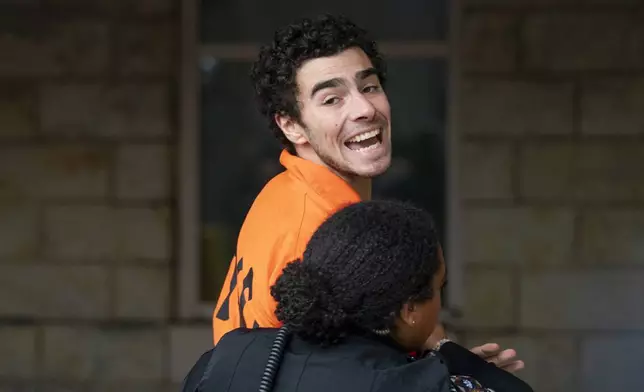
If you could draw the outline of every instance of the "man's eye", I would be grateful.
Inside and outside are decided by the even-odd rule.
[[[326,105],[331,105],[335,104],[339,102],[339,98],[335,97],[331,97],[323,101],[323,104]]]
[[[363,92],[367,93],[379,91],[380,89],[380,87],[376,85],[368,85],[370,86],[366,86],[363,90]]]

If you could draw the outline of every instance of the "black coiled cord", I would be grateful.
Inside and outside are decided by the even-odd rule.
[[[273,384],[282,360],[284,350],[288,342],[289,332],[285,325],[278,330],[277,335],[273,343],[267,362],[260,384],[259,392],[269,392],[272,390]]]

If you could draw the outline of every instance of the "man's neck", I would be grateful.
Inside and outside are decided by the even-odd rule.
[[[339,172],[323,162],[315,152],[310,149],[297,149],[296,155],[302,158],[324,166],[350,184],[353,189],[357,192],[361,200],[371,200],[372,192],[372,182],[371,178],[367,178],[354,176],[348,176],[345,174]]]
[[[371,200],[372,194],[372,179],[363,177],[355,176],[349,176],[345,174],[341,173],[325,164],[321,163],[322,164],[349,184],[358,194],[363,201]]]
[[[367,200],[371,200],[372,192],[372,181],[370,178],[356,177],[355,179],[348,181],[349,183],[359,195],[361,199],[365,201]]]

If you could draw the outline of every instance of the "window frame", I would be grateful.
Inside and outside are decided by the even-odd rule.
[[[200,44],[199,39],[199,1],[181,1],[181,41],[179,79],[179,117],[177,167],[178,216],[177,281],[175,285],[177,315],[180,320],[211,320],[213,311],[216,304],[201,300],[199,294],[201,253],[199,243],[201,233],[200,204],[201,195],[199,158],[200,112],[200,73],[198,67],[199,61],[205,54],[224,60],[253,60],[260,45],[252,43],[218,44]],[[460,136],[458,124],[458,97],[460,74],[458,48],[461,13],[460,0],[450,0],[448,37],[446,41],[379,41],[379,48],[386,58],[414,58],[418,59],[441,58],[447,60],[448,78],[446,92],[446,163],[445,187],[446,221],[446,253],[448,257],[449,279],[450,283],[447,288],[448,303],[444,305],[443,321],[448,324],[457,322],[461,316],[464,303],[463,259],[462,255],[463,233],[461,229],[461,206],[458,185],[459,144]]]

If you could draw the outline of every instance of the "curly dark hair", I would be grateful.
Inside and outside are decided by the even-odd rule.
[[[297,94],[296,73],[305,61],[316,58],[332,56],[352,47],[361,48],[371,61],[379,76],[380,82],[384,85],[386,73],[386,65],[378,50],[375,42],[368,37],[365,31],[343,16],[325,14],[315,18],[306,18],[279,29],[275,32],[272,43],[261,48],[258,59],[252,66],[250,75],[255,91],[260,111],[267,118],[270,128],[281,143],[290,153],[295,153],[293,145],[285,136],[274,120],[276,114],[286,115],[300,122],[300,113],[296,98]]]
[[[424,301],[434,296],[430,281],[439,269],[438,238],[432,218],[428,212],[406,203],[390,201],[367,201],[351,205],[333,215],[319,227],[309,242],[302,259],[288,264],[270,291],[277,302],[276,314],[278,319],[292,331],[308,341],[324,345],[334,344],[350,334],[361,334],[372,329],[393,328],[393,323],[405,303]]]

